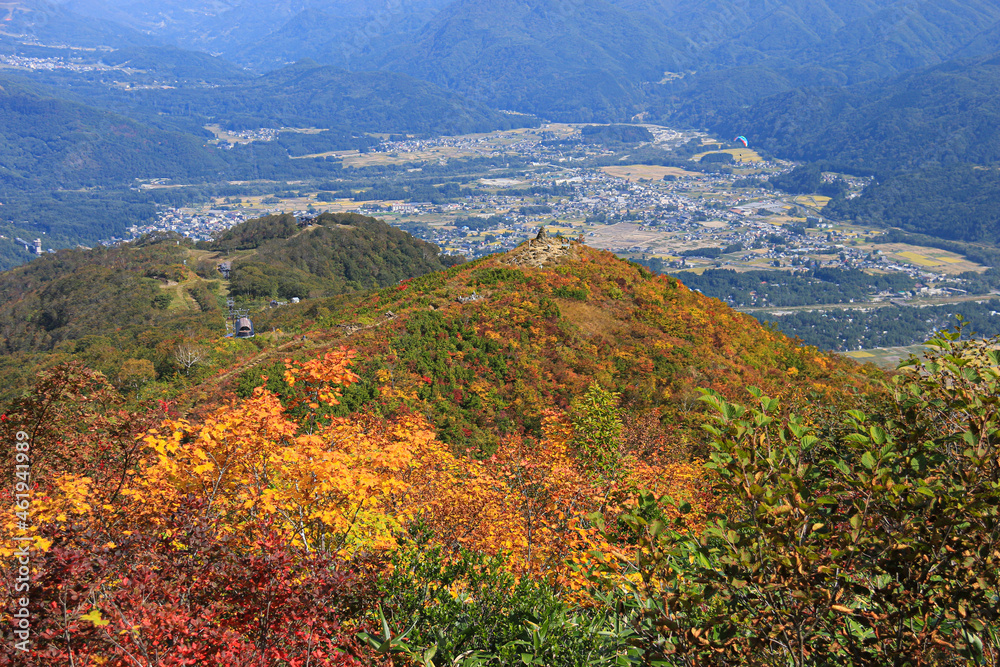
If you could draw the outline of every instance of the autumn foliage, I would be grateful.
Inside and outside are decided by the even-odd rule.
[[[163,408],[123,411],[102,376],[77,367],[58,368],[42,378],[31,396],[4,417],[7,431],[30,429],[36,451],[30,528],[4,520],[4,546],[16,537],[32,537],[32,602],[35,613],[34,664],[235,665],[239,664],[344,665],[381,659],[356,638],[371,618],[370,585],[392,553],[408,545],[418,525],[445,554],[477,553],[503,558],[513,576],[535,578],[584,600],[590,561],[616,537],[599,533],[586,517],[595,511],[611,517],[626,511],[637,490],[651,486],[696,502],[699,465],[658,453],[640,438],[627,439],[614,394],[605,393],[589,417],[612,422],[611,432],[584,433],[591,422],[554,409],[545,414],[541,437],[507,436],[487,460],[455,454],[423,416],[402,410],[389,419],[369,414],[315,419],[316,409],[336,404],[357,376],[349,369],[355,353],[343,347],[302,362],[287,362],[284,381],[299,392],[290,406],[263,387],[193,419],[177,418]],[[16,566],[12,548],[0,552],[9,596]],[[579,444],[598,438],[614,470]],[[290,409],[306,416],[293,420]]]
[[[789,341],[675,282],[583,248],[574,263],[521,270],[488,259],[363,296],[353,310],[352,349],[336,327],[297,340],[306,350],[276,349],[272,359],[198,390],[216,397],[185,412],[166,401],[129,402],[100,374],[74,363],[52,367],[0,417],[3,443],[30,442],[30,456],[5,446],[0,541],[5,643],[0,665],[482,665],[823,664],[829,655],[846,664],[983,664],[996,661],[998,641],[997,402],[1000,368],[996,342],[964,342],[959,333],[933,341],[938,351],[874,391],[874,373]],[[20,543],[30,544],[31,654],[10,650]],[[30,487],[30,512],[12,512],[20,488]],[[30,460],[30,480],[15,473],[18,456]],[[471,302],[452,298],[474,290],[484,298]]]

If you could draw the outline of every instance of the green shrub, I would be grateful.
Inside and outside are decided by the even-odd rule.
[[[589,291],[585,288],[578,288],[560,287],[553,290],[552,294],[555,297],[581,301],[586,301],[589,296]]]

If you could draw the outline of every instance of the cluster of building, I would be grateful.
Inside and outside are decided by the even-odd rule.
[[[42,58],[3,54],[0,58],[0,68],[7,68],[24,70],[43,71],[65,70],[75,72],[84,72],[107,71],[120,68],[114,66],[110,66],[100,62],[77,62],[57,57]]]
[[[268,142],[276,140],[281,130],[280,128],[259,128],[247,130],[228,130],[227,134],[248,142]],[[222,148],[231,148],[233,144],[222,144]]]
[[[194,209],[182,208],[169,208],[160,212],[156,220],[146,225],[133,225],[127,229],[133,239],[148,234],[162,232],[172,232],[196,241],[201,240],[208,241],[231,227],[244,221],[268,213],[245,210],[247,209],[226,211],[216,209],[200,212]]]
[[[466,194],[448,203],[408,201],[373,202],[356,209],[354,203],[342,203],[343,209],[383,218],[446,250],[472,257],[512,249],[544,225],[554,233],[575,237],[582,233],[588,244],[637,259],[657,258],[671,268],[810,268],[831,267],[903,272],[931,286],[941,275],[873,249],[866,239],[880,232],[832,223],[822,218],[822,205],[814,199],[791,196],[748,180],[787,171],[791,166],[758,162],[740,169],[711,172],[645,165],[595,167],[566,164],[579,158],[592,159],[609,151],[606,147],[552,140],[558,136],[544,128],[525,132],[384,141],[375,151],[416,154],[444,147],[491,156],[516,154],[525,168],[484,171],[482,180],[464,187]],[[163,210],[155,222],[130,228],[132,236],[166,230],[197,240],[208,240],[245,219],[283,211],[280,202],[268,209],[206,210],[175,208]],[[262,128],[235,134],[247,140],[266,141],[277,137],[278,129]],[[658,142],[690,141],[690,136],[653,127]],[[860,191],[867,179],[846,179],[849,186]]]

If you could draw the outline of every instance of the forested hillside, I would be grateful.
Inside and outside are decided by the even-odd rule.
[[[444,134],[458,134],[514,127],[525,123],[525,119],[500,114],[477,101],[472,102],[437,86],[408,76],[386,72],[366,72],[354,73],[309,61],[303,61],[236,85],[205,89],[150,91],[138,102],[145,108],[180,116],[189,115],[221,121],[224,126],[239,129],[278,126],[340,128],[360,132],[410,132]]]
[[[998,168],[969,165],[958,165],[950,167],[931,168],[914,172],[890,173],[883,176],[874,184],[869,186],[860,198],[834,200],[830,207],[830,213],[847,220],[873,223],[946,239],[983,242],[994,244],[1000,242],[1000,184]]]
[[[68,91],[55,87],[42,87],[21,76],[4,78],[0,87],[0,134],[4,141],[0,182],[21,189],[53,185],[112,185],[143,178],[208,179],[316,175],[312,164],[289,161],[289,155],[363,146],[372,143],[357,139],[365,132],[456,134],[521,126],[536,122],[524,116],[508,116],[467,101],[425,82],[390,73],[352,73],[307,63],[300,63],[260,78],[247,79],[225,71],[220,85],[141,90],[127,96],[101,86],[74,84]],[[212,136],[201,126],[215,122],[234,130],[267,127],[321,127],[335,130],[306,139],[284,137],[281,142],[223,152],[206,143]],[[108,58],[127,66],[132,58],[159,57],[147,51],[115,51]],[[201,64],[179,57],[175,67],[187,76],[198,77]],[[85,99],[87,103],[67,101],[66,97]]]
[[[812,89],[773,97],[742,114],[740,119],[732,121],[731,128],[751,128],[755,142],[780,155],[810,161],[822,160],[887,172],[961,163],[992,165],[1000,162],[1000,105],[994,92],[1000,84],[1000,56],[993,55],[973,60],[956,61],[912,72],[890,80],[835,89]]]
[[[488,104],[563,120],[602,121],[626,118],[640,110],[641,93],[639,83],[659,80],[664,70],[676,69],[686,62],[679,48],[684,39],[667,26],[624,10],[605,0],[581,3],[549,3],[536,0],[508,0],[486,3],[458,0],[434,16],[413,40],[380,57],[374,56],[380,66],[418,76]]]
[[[377,378],[390,373],[395,388],[409,395],[408,405],[431,418],[443,440],[462,450],[492,451],[500,434],[537,431],[546,405],[566,406],[595,381],[621,394],[623,404],[640,411],[657,410],[666,428],[698,437],[690,417],[697,408],[698,387],[711,387],[729,396],[739,395],[745,382],[774,389],[794,403],[813,391],[838,393],[845,384],[865,384],[849,365],[763,329],[755,320],[688,289],[674,279],[655,276],[641,267],[586,247],[552,242],[553,247],[566,249],[566,255],[539,268],[517,264],[518,250],[429,274],[347,303],[342,298],[279,310],[261,321],[267,326],[290,327],[306,312],[331,331],[358,329],[349,342],[364,358],[355,366],[362,379],[346,396],[345,404],[354,407],[373,399]],[[274,368],[263,365],[240,377],[238,390],[246,394],[267,375],[267,386],[281,394],[285,391]]]
[[[440,255],[438,246],[420,240],[379,220],[358,215],[325,213],[299,226],[292,215],[272,216],[238,225],[221,236],[211,247],[220,250],[253,248],[254,252],[232,261],[230,288],[231,294],[253,298],[280,298],[330,296],[344,292],[384,287],[415,276],[444,269],[463,258]]]
[[[185,379],[209,370],[213,363],[228,363],[240,350],[214,349],[212,344],[225,334],[225,296],[234,297],[241,306],[266,304],[269,300],[331,296],[389,285],[461,262],[464,258],[439,254],[438,248],[374,219],[351,214],[324,214],[301,226],[291,214],[252,220],[232,228],[209,248],[194,247],[188,239],[151,237],[113,247],[90,250],[60,250],[0,275],[0,375],[4,380],[3,400],[16,396],[37,370],[73,357],[108,375],[119,387],[136,390],[160,378],[166,380],[182,371]],[[178,350],[199,351],[184,364],[178,361]],[[229,281],[216,269],[224,261],[232,266]]]
[[[216,150],[206,147],[203,139],[184,134],[157,130],[118,115],[52,97],[16,82],[4,81],[0,89],[0,183],[20,190],[57,184],[72,187],[129,182],[136,178],[182,177],[201,178],[216,174],[226,166]]]
[[[51,350],[63,341],[77,340],[89,336],[105,336],[119,332],[124,328],[155,328],[168,318],[168,309],[182,305],[174,301],[188,295],[164,288],[171,284],[191,281],[194,277],[183,263],[188,257],[188,250],[172,239],[149,245],[128,245],[90,250],[63,250],[53,255],[46,255],[22,267],[0,274],[0,329],[5,353]],[[214,295],[205,304],[205,310],[218,310],[216,299]],[[210,288],[218,291],[219,284],[217,280]],[[192,281],[191,288],[205,281]]]
[[[895,380],[800,345],[665,277],[572,242],[539,239],[512,252],[413,279],[380,291],[276,309],[267,324],[300,329],[283,343],[276,330],[261,341],[187,340],[215,350],[205,359],[228,366],[167,385],[132,375],[113,384],[74,359],[51,368],[3,412],[0,435],[10,439],[7,471],[29,447],[34,492],[30,526],[14,514],[0,528],[7,540],[25,538],[39,576],[31,581],[34,664],[44,666],[149,652],[214,666],[273,661],[338,665],[413,664],[593,666],[606,665],[818,662],[948,664],[996,661],[999,515],[996,486],[999,358],[994,343],[938,336],[927,360],[902,369]],[[14,577],[18,554],[0,550],[0,569]],[[276,221],[272,244],[292,230]],[[3,492],[13,504],[13,476]]]

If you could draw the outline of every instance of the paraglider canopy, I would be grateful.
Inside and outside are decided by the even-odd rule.
[[[748,147],[748,141],[745,136],[740,135],[740,136],[735,137],[733,141],[737,143],[742,143],[743,147]]]

